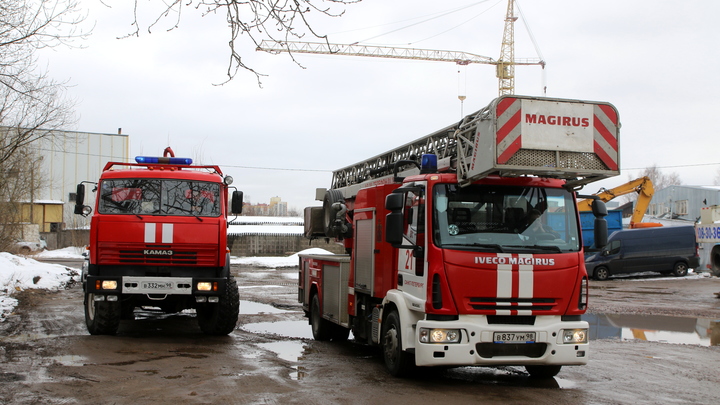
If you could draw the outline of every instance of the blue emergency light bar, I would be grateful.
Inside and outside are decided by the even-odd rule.
[[[138,164],[160,164],[183,165],[192,165],[192,158],[167,157],[160,157],[140,156],[136,156],[135,159]]]
[[[421,174],[432,173],[436,173],[438,164],[437,155],[433,154],[423,154],[421,158]]]

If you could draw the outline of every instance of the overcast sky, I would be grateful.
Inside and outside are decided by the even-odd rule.
[[[99,0],[81,0],[88,11],[88,22],[96,27],[82,49],[57,49],[42,55],[53,77],[70,82],[69,95],[77,100],[78,124],[73,130],[115,134],[119,128],[130,137],[130,155],[159,154],[168,145],[180,156],[198,158],[203,164],[219,164],[252,203],[266,203],[276,195],[298,210],[314,203],[315,187],[330,187],[331,171],[373,156],[454,123],[462,116],[459,95],[467,96],[463,108],[466,115],[487,105],[499,93],[493,65],[458,66],[452,63],[321,55],[295,55],[305,68],[298,67],[286,54],[274,55],[256,51],[250,41],[241,45],[245,62],[266,76],[260,89],[253,74],[241,71],[231,83],[215,87],[224,80],[228,61],[228,34],[223,15],[201,18],[195,10],[185,8],[179,29],[167,32],[160,27],[149,34],[144,29],[138,38],[116,39],[132,31],[132,9],[121,0],[104,0],[114,8],[104,7]],[[643,168],[656,164],[666,173],[677,172],[685,185],[711,185],[720,167],[720,149],[715,121],[720,109],[718,79],[720,31],[715,18],[720,14],[720,1],[637,1],[519,0],[522,16],[515,28],[515,58],[535,58],[539,56],[526,28],[528,24],[546,66],[544,73],[539,66],[516,66],[516,94],[540,96],[546,84],[548,97],[609,101],[620,110],[622,175],[585,187],[585,192],[614,187],[636,177]],[[331,42],[382,45],[462,51],[499,58],[507,1],[367,0],[348,6],[342,18],[311,16],[316,32],[328,34]],[[146,26],[152,16],[139,10]],[[446,13],[470,5],[458,13]]]

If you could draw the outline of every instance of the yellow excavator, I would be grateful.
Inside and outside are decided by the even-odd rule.
[[[649,205],[654,193],[654,188],[651,180],[647,177],[641,177],[609,190],[607,189],[601,189],[598,193],[594,194],[598,196],[600,200],[607,202],[619,196],[631,193],[635,191],[638,195],[633,214],[630,223],[630,228],[646,228],[663,226],[659,223],[647,222],[642,222],[643,217]],[[586,199],[578,202],[578,207],[579,211],[590,211],[592,199]]]

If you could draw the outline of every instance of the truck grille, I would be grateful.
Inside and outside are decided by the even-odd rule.
[[[469,306],[472,310],[481,311],[516,310],[548,311],[552,311],[556,305],[555,299],[551,298],[507,298],[471,297],[469,300]]]
[[[99,252],[98,263],[109,265],[119,264],[128,265],[171,266],[216,266],[218,262],[217,247],[205,248],[197,246],[184,246],[181,248],[173,247],[169,245],[156,245],[140,247],[134,246],[119,246],[99,246]]]
[[[478,343],[476,346],[477,353],[480,357],[487,358],[499,357],[518,356],[522,356],[532,358],[537,358],[542,357],[547,349],[547,343],[514,344]]]

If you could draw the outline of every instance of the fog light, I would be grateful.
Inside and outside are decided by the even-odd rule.
[[[197,285],[197,290],[200,291],[211,291],[212,289],[212,282],[198,282]]]
[[[107,301],[111,301],[113,302],[118,301],[118,296],[112,295],[108,295],[106,298]]]
[[[94,295],[94,301],[105,301],[105,296],[103,295]]]
[[[583,343],[587,343],[587,329],[573,329],[569,330],[563,330],[563,343],[568,344]]]
[[[419,341],[423,343],[459,343],[461,334],[459,329],[437,329],[421,328],[419,334]]]
[[[207,301],[207,298],[204,296],[196,296],[196,302],[199,303],[203,303]]]
[[[219,297],[215,296],[210,296],[212,297],[208,297],[208,302],[211,303],[218,303],[219,301]]]

